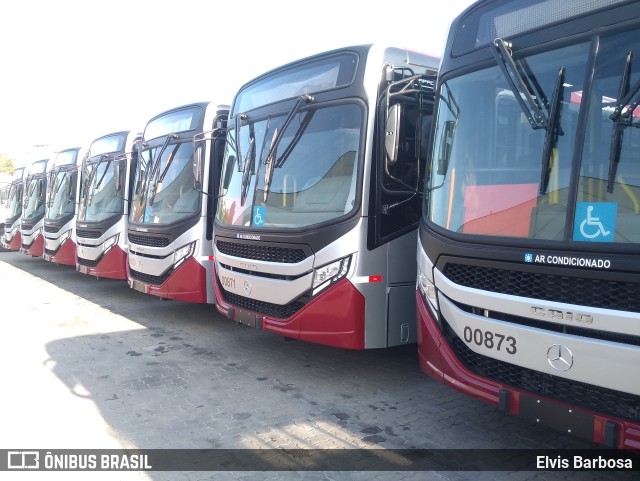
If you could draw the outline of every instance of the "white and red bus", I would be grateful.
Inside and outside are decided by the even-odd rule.
[[[439,72],[429,180],[426,184],[418,252],[419,355],[422,369],[440,382],[496,406],[502,410],[611,447],[640,449],[640,296],[640,108],[640,3],[621,0],[596,0],[584,2],[517,0],[480,0],[453,21]]]
[[[213,219],[217,202],[217,192],[228,110],[228,106],[207,102],[201,102],[182,106],[162,113],[154,117],[147,123],[141,140],[137,145],[138,156],[128,228],[128,283],[133,289],[162,298],[199,303],[213,303],[214,297],[212,285],[212,259]]]
[[[75,266],[76,248],[75,232],[76,228],[78,192],[80,183],[79,166],[82,162],[82,158],[84,154],[83,149],[78,147],[58,151],[53,160],[53,165],[48,174],[48,194],[46,206],[43,231],[44,243],[43,259],[54,263]]]
[[[43,159],[32,162],[28,168],[28,174],[24,182],[24,192],[22,212],[20,219],[20,229],[21,245],[20,250],[22,253],[36,257],[42,257],[44,250],[44,240],[43,231],[46,206],[47,192],[47,164],[50,159]]]
[[[77,245],[75,265],[78,272],[100,278],[127,279],[127,259],[128,245],[127,228],[137,156],[135,142],[142,136],[132,131],[119,131],[102,136],[92,141],[82,168],[83,178],[80,189],[80,197],[76,230]]]
[[[433,90],[439,58],[384,45],[364,45],[338,49],[295,61],[257,77],[240,88],[234,99],[230,116],[215,230],[216,308],[232,320],[290,338],[350,349],[380,348],[415,342],[415,252],[429,127],[433,103]]]
[[[6,216],[3,220],[4,224],[3,234],[1,240],[2,247],[8,250],[19,251],[21,246],[20,223],[20,219],[22,214],[24,186],[24,179],[25,167],[20,167],[15,169],[13,178],[7,187],[6,212]]]

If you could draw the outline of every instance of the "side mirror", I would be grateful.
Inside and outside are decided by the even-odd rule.
[[[139,194],[139,195],[142,194],[142,189],[143,181],[141,176],[137,176],[134,193]]]
[[[44,179],[41,178],[37,180],[37,197],[39,198],[43,196],[44,192],[45,185],[44,183]]]
[[[65,186],[67,198],[72,198],[73,185],[72,178],[72,173],[70,172],[69,171],[65,177]]]
[[[437,175],[446,175],[451,155],[453,141],[455,133],[456,121],[451,120],[444,123],[440,138],[437,161]]]
[[[233,176],[234,165],[236,161],[236,157],[233,155],[229,155],[228,160],[226,164],[226,168],[222,185],[225,190],[229,185],[231,180],[232,174]]]
[[[194,188],[199,191],[203,190],[202,189],[203,179],[203,171],[202,167],[203,163],[203,156],[204,148],[202,144],[199,144],[194,150],[193,170],[194,182]]]
[[[389,110],[386,121],[385,128],[385,149],[386,157],[385,161],[388,166],[394,165],[397,160],[400,136],[400,128],[402,109],[401,104],[394,104]]]
[[[115,161],[114,164],[114,173],[115,189],[115,193],[120,192],[122,186],[121,177],[121,161]]]

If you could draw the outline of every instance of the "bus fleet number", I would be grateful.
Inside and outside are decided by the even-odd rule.
[[[513,355],[517,352],[516,341],[514,337],[488,331],[484,331],[478,328],[474,329],[465,325],[463,334],[464,336],[464,341],[468,344],[474,343],[478,346],[483,346],[488,349],[494,349],[500,352],[504,345],[504,350],[509,354]]]
[[[235,279],[229,277],[223,276],[221,276],[221,283],[223,287],[231,288],[235,288]]]

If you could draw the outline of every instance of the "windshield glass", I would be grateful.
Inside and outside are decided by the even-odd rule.
[[[588,115],[580,169],[575,218],[573,222],[573,241],[635,243],[640,242],[640,107],[632,111],[623,112],[623,116],[615,122],[610,118],[621,97],[621,89],[630,91],[640,80],[640,31],[636,30],[601,39],[598,52],[592,89],[589,97]],[[622,81],[626,69],[629,73],[627,81]],[[638,98],[638,91],[632,95],[632,100]],[[630,51],[632,57],[627,61]]]
[[[23,197],[22,195],[23,191],[23,186],[22,182],[17,182],[11,184],[8,197],[7,212],[7,218],[9,219],[14,218],[21,214]]]
[[[569,191],[578,116],[590,45],[585,43],[521,59],[514,53],[517,68],[547,118],[551,110],[556,86],[558,94],[556,122],[557,139],[545,128],[532,128],[501,70],[497,66],[445,81],[440,92],[430,178],[425,197],[424,214],[434,223],[453,232],[490,236],[525,237],[537,239],[564,240],[569,200]],[[564,67],[564,80],[559,82],[559,70]],[[545,141],[552,143],[545,156]]]
[[[62,151],[57,154],[55,158],[54,165],[57,167],[64,165],[70,165],[76,163],[76,159],[78,155],[78,150],[65,150],[67,151]]]
[[[50,178],[50,182],[53,182],[51,188],[48,207],[45,216],[47,219],[54,220],[74,214],[75,210],[75,198],[77,175],[75,171],[63,171],[56,172],[54,177]]]
[[[79,211],[79,220],[86,221],[100,222],[112,216],[122,214],[123,198],[123,189],[116,190],[116,183],[115,178],[116,164],[125,165],[121,160],[112,160],[112,157],[104,157],[98,162],[86,163],[84,170],[84,178],[83,195]]]
[[[99,222],[111,217],[122,213],[123,193],[122,189],[116,191],[115,172],[115,167],[117,163],[122,165],[122,161],[115,161],[110,158],[104,158],[99,162],[87,164],[85,168],[85,177],[84,196],[82,200],[79,213],[79,219],[83,221],[90,221]]]
[[[137,167],[135,189],[130,216],[130,221],[138,223],[161,224],[173,223],[196,215],[200,210],[200,194],[194,187],[193,162],[193,143],[189,140],[176,143],[169,143],[163,151],[163,142],[153,147],[139,151]],[[161,157],[157,158],[161,151]]]
[[[108,136],[96,140],[91,144],[88,155],[90,160],[96,158],[100,155],[108,153],[116,153],[123,150],[126,134],[122,132],[122,134]]]
[[[41,174],[30,178],[27,181],[25,204],[22,218],[25,220],[31,220],[44,216],[45,210],[46,186],[46,179],[44,175]]]
[[[123,198],[124,192],[122,188],[116,190],[117,185],[115,177],[117,166],[120,166],[120,186],[124,184],[126,163],[123,159],[113,160],[117,155],[123,153],[127,133],[121,133],[96,139],[90,146],[89,157],[84,164],[83,181],[78,217],[80,221],[100,222],[111,217],[123,214]]]
[[[287,129],[280,132],[287,115],[265,118],[254,121],[244,119],[240,134],[240,151],[242,158],[239,165],[233,142],[236,136],[235,128],[229,131],[223,167],[223,180],[216,219],[222,224],[259,227],[297,228],[335,219],[351,212],[355,205],[357,168],[363,113],[362,108],[355,104],[345,104],[300,111],[295,115]],[[282,136],[276,152],[270,158],[274,168],[268,170],[265,162],[272,143],[278,134]]]

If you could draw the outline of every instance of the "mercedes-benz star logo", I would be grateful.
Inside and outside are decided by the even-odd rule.
[[[553,344],[548,350],[547,354],[547,358],[549,363],[555,370],[562,371],[567,371],[572,367],[573,363],[573,355],[570,349],[563,345],[557,344]]]
[[[250,295],[252,290],[252,289],[251,285],[249,281],[244,281],[244,290],[245,294]]]

